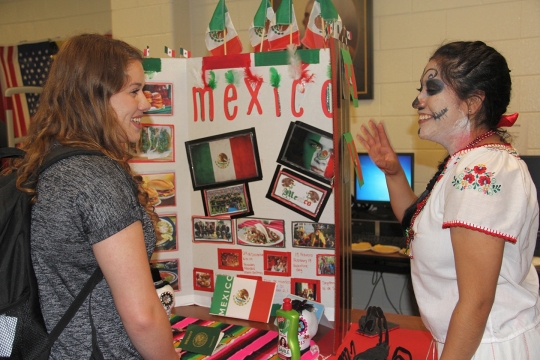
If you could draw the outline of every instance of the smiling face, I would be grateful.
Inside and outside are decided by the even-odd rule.
[[[426,66],[420,80],[420,85],[419,94],[412,104],[413,108],[418,109],[419,119],[419,128],[418,133],[420,138],[430,140],[439,143],[452,153],[451,149],[457,148],[458,149],[467,144],[471,130],[468,115],[468,109],[467,102],[459,99],[454,90],[441,79],[439,68],[436,61],[432,60]]]
[[[144,71],[142,65],[139,61],[132,61],[127,68],[127,82],[121,90],[110,98],[110,104],[115,111],[120,125],[124,131],[127,138],[122,138],[121,142],[137,142],[140,137],[142,127],[140,121],[144,111],[149,110],[150,105],[143,92],[143,87],[145,82]]]
[[[333,163],[330,161],[333,157],[333,139],[326,138],[314,133],[308,133],[303,144],[304,162],[303,167],[322,176],[329,178],[333,177]]]

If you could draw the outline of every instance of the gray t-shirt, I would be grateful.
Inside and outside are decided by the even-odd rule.
[[[37,189],[38,199],[32,210],[31,243],[32,259],[38,283],[41,306],[47,329],[51,331],[98,266],[91,246],[104,240],[137,221],[142,221],[147,252],[149,259],[154,249],[156,238],[149,218],[137,199],[133,182],[124,170],[114,161],[104,156],[92,156],[82,155],[64,159],[51,166],[40,175]],[[106,359],[134,359],[141,358],[129,339],[115,306],[109,286],[104,279],[97,285],[55,343],[51,353],[51,359],[80,359],[89,358],[91,351],[91,330],[89,314],[89,302],[93,321],[97,331],[98,345]]]

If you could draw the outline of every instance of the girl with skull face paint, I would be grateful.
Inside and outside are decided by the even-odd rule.
[[[535,187],[526,166],[516,151],[507,141],[506,132],[500,127],[512,125],[518,115],[504,116],[510,100],[511,83],[510,74],[505,58],[493,48],[478,42],[454,42],[442,46],[431,57],[420,79],[419,93],[412,105],[418,112],[419,137],[441,144],[449,153],[423,193],[418,198],[409,186],[382,124],[371,121],[356,135],[377,166],[385,173],[393,211],[404,227],[410,252],[413,284],[422,319],[433,335],[433,353],[437,352],[439,359],[540,359],[540,309],[538,276],[531,262],[535,246],[539,221]]]

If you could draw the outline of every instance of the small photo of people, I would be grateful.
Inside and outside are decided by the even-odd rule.
[[[204,203],[207,216],[225,216],[245,214],[251,214],[250,209],[250,203],[248,185],[246,184],[240,184],[221,188],[204,190],[203,195]]]
[[[232,222],[230,219],[219,219],[207,217],[196,217],[192,217],[193,231],[193,236],[194,242],[220,242],[233,243]]]
[[[295,279],[294,277],[291,281],[291,290],[294,295],[301,297],[305,299],[320,302],[320,280],[304,279]]]
[[[317,255],[317,275],[322,276],[334,276],[335,274],[335,255]]]
[[[291,254],[288,252],[264,251],[264,256],[265,264],[264,273],[265,275],[284,276],[290,276],[291,270]]]
[[[293,247],[318,248],[335,249],[335,225],[333,224],[316,223],[308,222],[292,222]]]

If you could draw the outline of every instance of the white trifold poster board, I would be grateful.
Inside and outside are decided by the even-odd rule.
[[[281,303],[284,297],[291,293],[325,304],[327,319],[334,320],[335,272],[334,195],[332,191],[333,159],[330,50],[326,49],[313,50],[301,50],[292,55],[286,52],[195,58],[145,59],[146,93],[152,106],[144,117],[141,141],[130,146],[133,167],[157,193],[157,198],[152,198],[160,219],[159,227],[163,234],[151,261],[176,291],[176,306],[195,304],[209,307],[217,274],[252,277],[276,282],[276,290],[273,303]]]

